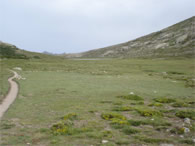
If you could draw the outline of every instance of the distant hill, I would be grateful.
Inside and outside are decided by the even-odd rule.
[[[33,52],[23,50],[18,48],[14,45],[10,44],[0,41],[0,58],[6,58],[21,59],[34,59],[47,58],[51,58],[51,57],[53,58],[56,57],[48,54],[47,55],[45,54]]]
[[[81,53],[73,54],[65,54],[66,57],[80,57],[87,58],[112,57],[133,58],[137,58],[142,57],[140,58],[161,57],[191,57],[195,56],[195,16],[193,16],[193,17],[169,27],[157,32],[152,33],[148,35],[138,38],[134,40],[130,41],[120,44],[107,47],[93,50]]]

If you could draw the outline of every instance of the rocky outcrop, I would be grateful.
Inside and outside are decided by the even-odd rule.
[[[124,43],[116,45],[98,49],[89,51],[74,55],[75,54],[71,54],[71,57],[78,57],[76,56],[83,57],[125,57],[129,58],[146,57],[167,57],[178,56],[187,57],[191,56],[191,57],[195,55],[195,16],[191,18],[181,22],[162,30],[134,40]]]

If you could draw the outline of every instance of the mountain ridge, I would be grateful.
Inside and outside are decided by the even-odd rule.
[[[101,58],[105,57],[118,58],[140,58],[157,57],[179,57],[184,56],[191,57],[195,56],[195,43],[194,45],[195,39],[195,16],[194,16],[190,18],[163,29],[159,31],[140,37],[130,41],[110,46],[102,48],[92,50],[80,53],[72,54],[65,54],[65,57],[70,58],[74,57],[89,58]]]

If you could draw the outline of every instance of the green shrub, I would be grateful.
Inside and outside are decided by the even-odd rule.
[[[168,127],[166,126],[157,126],[159,127],[155,128],[155,130],[160,131],[168,129]]]
[[[126,117],[120,114],[116,113],[105,113],[101,115],[102,118],[106,120],[118,119],[122,120],[126,120]]]
[[[149,109],[137,109],[137,111],[140,115],[145,117],[158,116],[162,116],[164,115],[160,112],[155,110]]]
[[[163,98],[159,98],[153,99],[157,102],[164,103],[171,103],[177,101],[175,99],[171,98],[161,97]]]
[[[183,139],[178,141],[183,144],[188,144],[193,145],[194,143],[195,142],[191,139]]]
[[[16,126],[14,125],[16,124],[4,123],[3,123],[1,127],[1,129],[10,129]]]
[[[161,107],[164,105],[160,103],[152,103],[147,106],[152,106]]]
[[[131,111],[133,108],[129,106],[124,106],[122,107],[117,107],[113,108],[113,111]]]
[[[118,125],[116,124],[121,125],[127,125],[128,123],[128,121],[123,119],[112,118],[114,119],[111,120],[111,124],[113,124]]]
[[[161,143],[164,142],[169,143],[172,141],[165,139],[152,138],[140,136],[134,136],[134,138],[147,143]]]
[[[70,132],[70,128],[72,128],[72,126],[68,125],[67,125],[64,123],[58,123],[53,125],[52,124],[51,130],[54,135],[63,135],[71,133]]]
[[[77,114],[75,113],[70,113],[66,115],[61,118],[61,119],[66,120],[73,120],[77,119]]]
[[[122,102],[115,102],[112,104],[117,105],[122,105],[124,103]]]
[[[143,100],[143,98],[137,95],[128,95],[124,96],[118,96],[118,98],[121,98],[129,100],[134,100],[138,101]]]
[[[112,101],[100,101],[100,103],[112,103]]]
[[[105,130],[107,131],[103,131],[102,133],[103,137],[106,137],[111,138],[113,135],[111,131]]]
[[[79,133],[87,131],[86,130],[85,126],[84,128],[74,128],[74,125],[73,120],[76,120],[77,118],[77,114],[73,113],[70,113],[62,117],[61,118],[61,122],[60,120],[57,124],[53,124],[50,129],[53,134],[56,135],[71,135]]]
[[[184,134],[185,132],[185,128],[183,127],[174,127],[176,128],[172,128],[170,131],[171,133],[176,134]]]
[[[139,126],[143,124],[147,124],[145,122],[138,120],[128,120],[128,123],[133,126]]]
[[[189,107],[187,106],[189,105],[184,102],[176,102],[171,105],[174,107]]]
[[[176,114],[175,115],[180,118],[189,118],[195,120],[195,111],[190,110],[186,110],[184,111],[180,111],[176,112]]]
[[[123,132],[128,135],[133,134],[135,134],[139,132],[140,131],[134,128],[128,127],[130,126],[126,126],[122,129],[122,133]]]

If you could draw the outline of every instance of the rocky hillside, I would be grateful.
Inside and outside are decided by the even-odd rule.
[[[195,16],[186,20],[169,27],[157,32],[144,36],[128,42],[116,45],[98,49],[85,52],[78,54],[71,54],[65,56],[67,57],[91,57],[89,58],[98,57],[120,57],[135,58],[140,57],[144,58],[151,57],[174,57],[172,56],[179,57],[191,57],[195,56]]]

